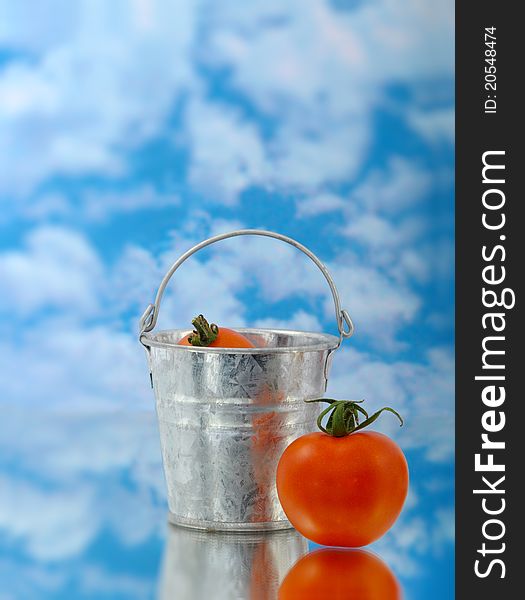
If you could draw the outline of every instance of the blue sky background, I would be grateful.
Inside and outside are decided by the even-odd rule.
[[[0,376],[0,598],[154,598],[166,534],[164,490],[152,397],[142,350],[136,339],[137,319],[151,299],[166,269],[182,251],[211,234],[243,227],[272,229],[299,239],[328,265],[358,331],[336,356],[328,392],[335,397],[365,397],[372,409],[392,404],[407,418],[403,430],[387,414],[377,428],[394,436],[408,455],[412,480],[407,508],[393,530],[373,547],[398,575],[408,600],[453,598],[453,188],[454,136],[453,3],[426,0],[200,1],[120,0],[15,2],[0,0]],[[158,326],[185,326],[198,311],[225,325],[277,326],[335,332],[330,295],[322,276],[305,257],[273,240],[249,238],[223,242],[184,264],[171,284]]]

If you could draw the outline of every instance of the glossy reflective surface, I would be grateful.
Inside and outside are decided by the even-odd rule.
[[[109,600],[231,598],[268,600],[276,597],[276,591],[293,566],[307,551],[308,543],[293,530],[277,532],[236,534],[205,533],[167,525],[167,508],[156,418],[153,412],[61,412],[5,410],[0,435],[0,524],[3,534],[0,540],[0,574],[4,596],[9,599],[31,600],[96,599]],[[425,512],[420,512],[430,498],[422,497],[419,504],[409,501],[399,522],[386,536],[371,548],[387,565],[401,585],[407,600],[447,598],[452,580],[443,567],[450,559],[445,542],[422,527]],[[323,566],[310,558],[307,564],[317,569],[327,567],[334,582],[349,568],[335,556]],[[416,475],[419,469],[417,455],[408,453]]]
[[[277,532],[251,533],[200,532],[175,526],[169,526],[159,584],[159,600],[230,600],[235,598],[269,600],[277,597],[280,584],[293,566],[308,550],[308,542],[293,530]]]
[[[327,598],[334,600],[402,600],[402,590],[397,578],[390,568],[377,556],[367,551],[354,549],[344,549],[325,548],[315,550],[304,556],[289,570],[279,589],[279,600],[323,600]]]

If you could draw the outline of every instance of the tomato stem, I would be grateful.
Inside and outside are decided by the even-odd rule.
[[[205,317],[201,313],[191,321],[195,329],[188,338],[189,343],[194,346],[208,346],[215,341],[218,335],[219,329],[215,323],[209,324]]]
[[[319,399],[306,400],[306,402],[325,402],[329,404],[320,414],[317,419],[317,426],[323,432],[334,437],[343,437],[362,429],[370,425],[385,411],[390,412],[398,417],[401,427],[404,422],[400,414],[390,407],[385,407],[370,416],[366,410],[360,405],[364,400],[339,400],[319,398]],[[321,422],[328,413],[329,416],[325,426]],[[360,423],[360,415],[364,416],[365,420]]]

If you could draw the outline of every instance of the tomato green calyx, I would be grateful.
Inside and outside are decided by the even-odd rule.
[[[216,324],[209,324],[205,317],[201,314],[192,320],[192,324],[195,328],[188,338],[188,342],[193,346],[198,346],[203,347],[208,346],[215,341],[220,330]]]
[[[324,402],[330,404],[320,414],[317,420],[317,426],[323,432],[334,437],[343,437],[368,426],[374,422],[385,411],[391,412],[398,417],[401,427],[404,422],[399,413],[390,407],[385,407],[370,416],[366,410],[360,405],[364,400],[339,400],[319,398],[319,399],[306,400],[306,402]],[[322,419],[330,412],[328,420],[325,426],[322,425]],[[365,420],[360,423],[360,415],[364,416]]]

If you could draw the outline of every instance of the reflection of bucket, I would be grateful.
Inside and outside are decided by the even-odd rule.
[[[279,586],[291,567],[308,550],[306,540],[294,531],[236,533],[230,532],[201,532],[169,525],[162,568],[160,576],[159,600],[230,600],[234,599],[249,600],[276,600]]]
[[[256,230],[245,230],[217,236],[202,242],[181,256],[168,272],[160,285],[154,305],[150,305],[142,317],[140,339],[147,350],[152,383],[155,392],[171,522],[206,529],[276,529],[290,526],[280,506],[275,487],[275,471],[282,452],[297,437],[313,429],[318,408],[302,401],[322,396],[325,391],[331,356],[344,338],[353,335],[353,325],[346,311],[342,310],[336,288],[324,265],[308,250],[293,240],[278,234]],[[246,234],[267,236],[282,240],[305,252],[322,271],[332,291],[340,336],[292,331],[252,329],[240,330],[255,343],[255,348],[233,349],[183,346],[176,344],[189,330],[171,330],[152,333],[165,287],[176,269],[197,250],[222,239]]]

